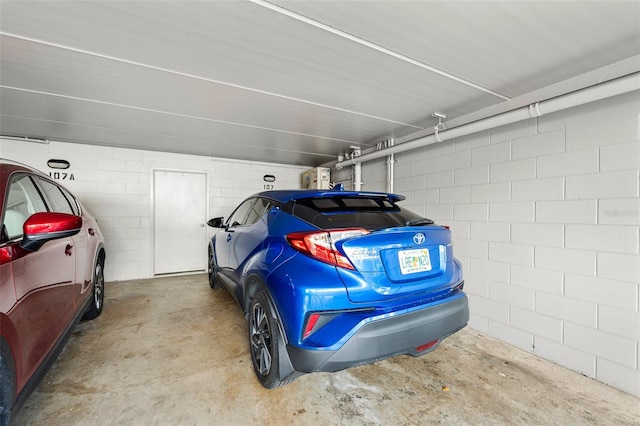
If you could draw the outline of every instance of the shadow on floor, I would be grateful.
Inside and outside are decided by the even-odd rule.
[[[238,306],[224,290],[210,290],[205,274],[144,280],[107,283],[105,309],[100,318],[79,325],[58,360],[26,403],[14,425],[40,424],[55,425],[225,425],[229,424],[304,425],[519,424],[582,424],[604,425],[640,424],[640,401],[636,398],[536,357],[467,328],[444,341],[439,349],[421,358],[402,356],[336,373],[318,373],[304,376],[279,390],[265,390],[255,379],[248,350],[246,322]]]

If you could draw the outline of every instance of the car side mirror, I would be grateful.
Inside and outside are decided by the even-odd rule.
[[[208,221],[207,220],[207,225],[214,228],[223,228],[224,226],[224,222],[223,224],[224,218],[222,217],[216,217],[218,218],[213,218]]]
[[[82,217],[64,213],[50,212],[40,212],[32,215],[26,220],[23,226],[23,238],[20,244],[23,249],[30,251],[38,251],[46,242],[57,239],[66,238],[77,234],[82,229]]]

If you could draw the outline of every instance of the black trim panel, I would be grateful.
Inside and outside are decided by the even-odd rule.
[[[465,327],[469,319],[468,298],[464,295],[451,301],[414,312],[398,316],[394,316],[369,323],[358,330],[338,351],[315,350],[303,349],[287,344],[287,351],[295,370],[306,373],[315,372],[334,372],[358,365],[369,363],[402,354],[421,356],[435,349],[439,344],[419,353],[416,348],[429,342],[443,339]]]

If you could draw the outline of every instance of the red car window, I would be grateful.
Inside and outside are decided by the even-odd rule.
[[[41,196],[30,177],[25,174],[16,174],[12,179],[9,188],[9,193],[7,199],[6,208],[3,220],[3,232],[5,240],[10,240],[22,237],[23,233],[23,223],[34,213],[48,211]]]

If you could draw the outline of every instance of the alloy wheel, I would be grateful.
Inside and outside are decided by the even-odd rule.
[[[103,302],[104,292],[104,277],[102,265],[99,261],[96,265],[95,274],[95,278],[94,297],[96,310],[101,311],[102,306]]]
[[[253,358],[258,372],[263,376],[267,376],[271,369],[272,360],[271,351],[271,332],[269,324],[269,320],[265,311],[261,304],[257,303],[253,305],[251,319],[251,349]]]

